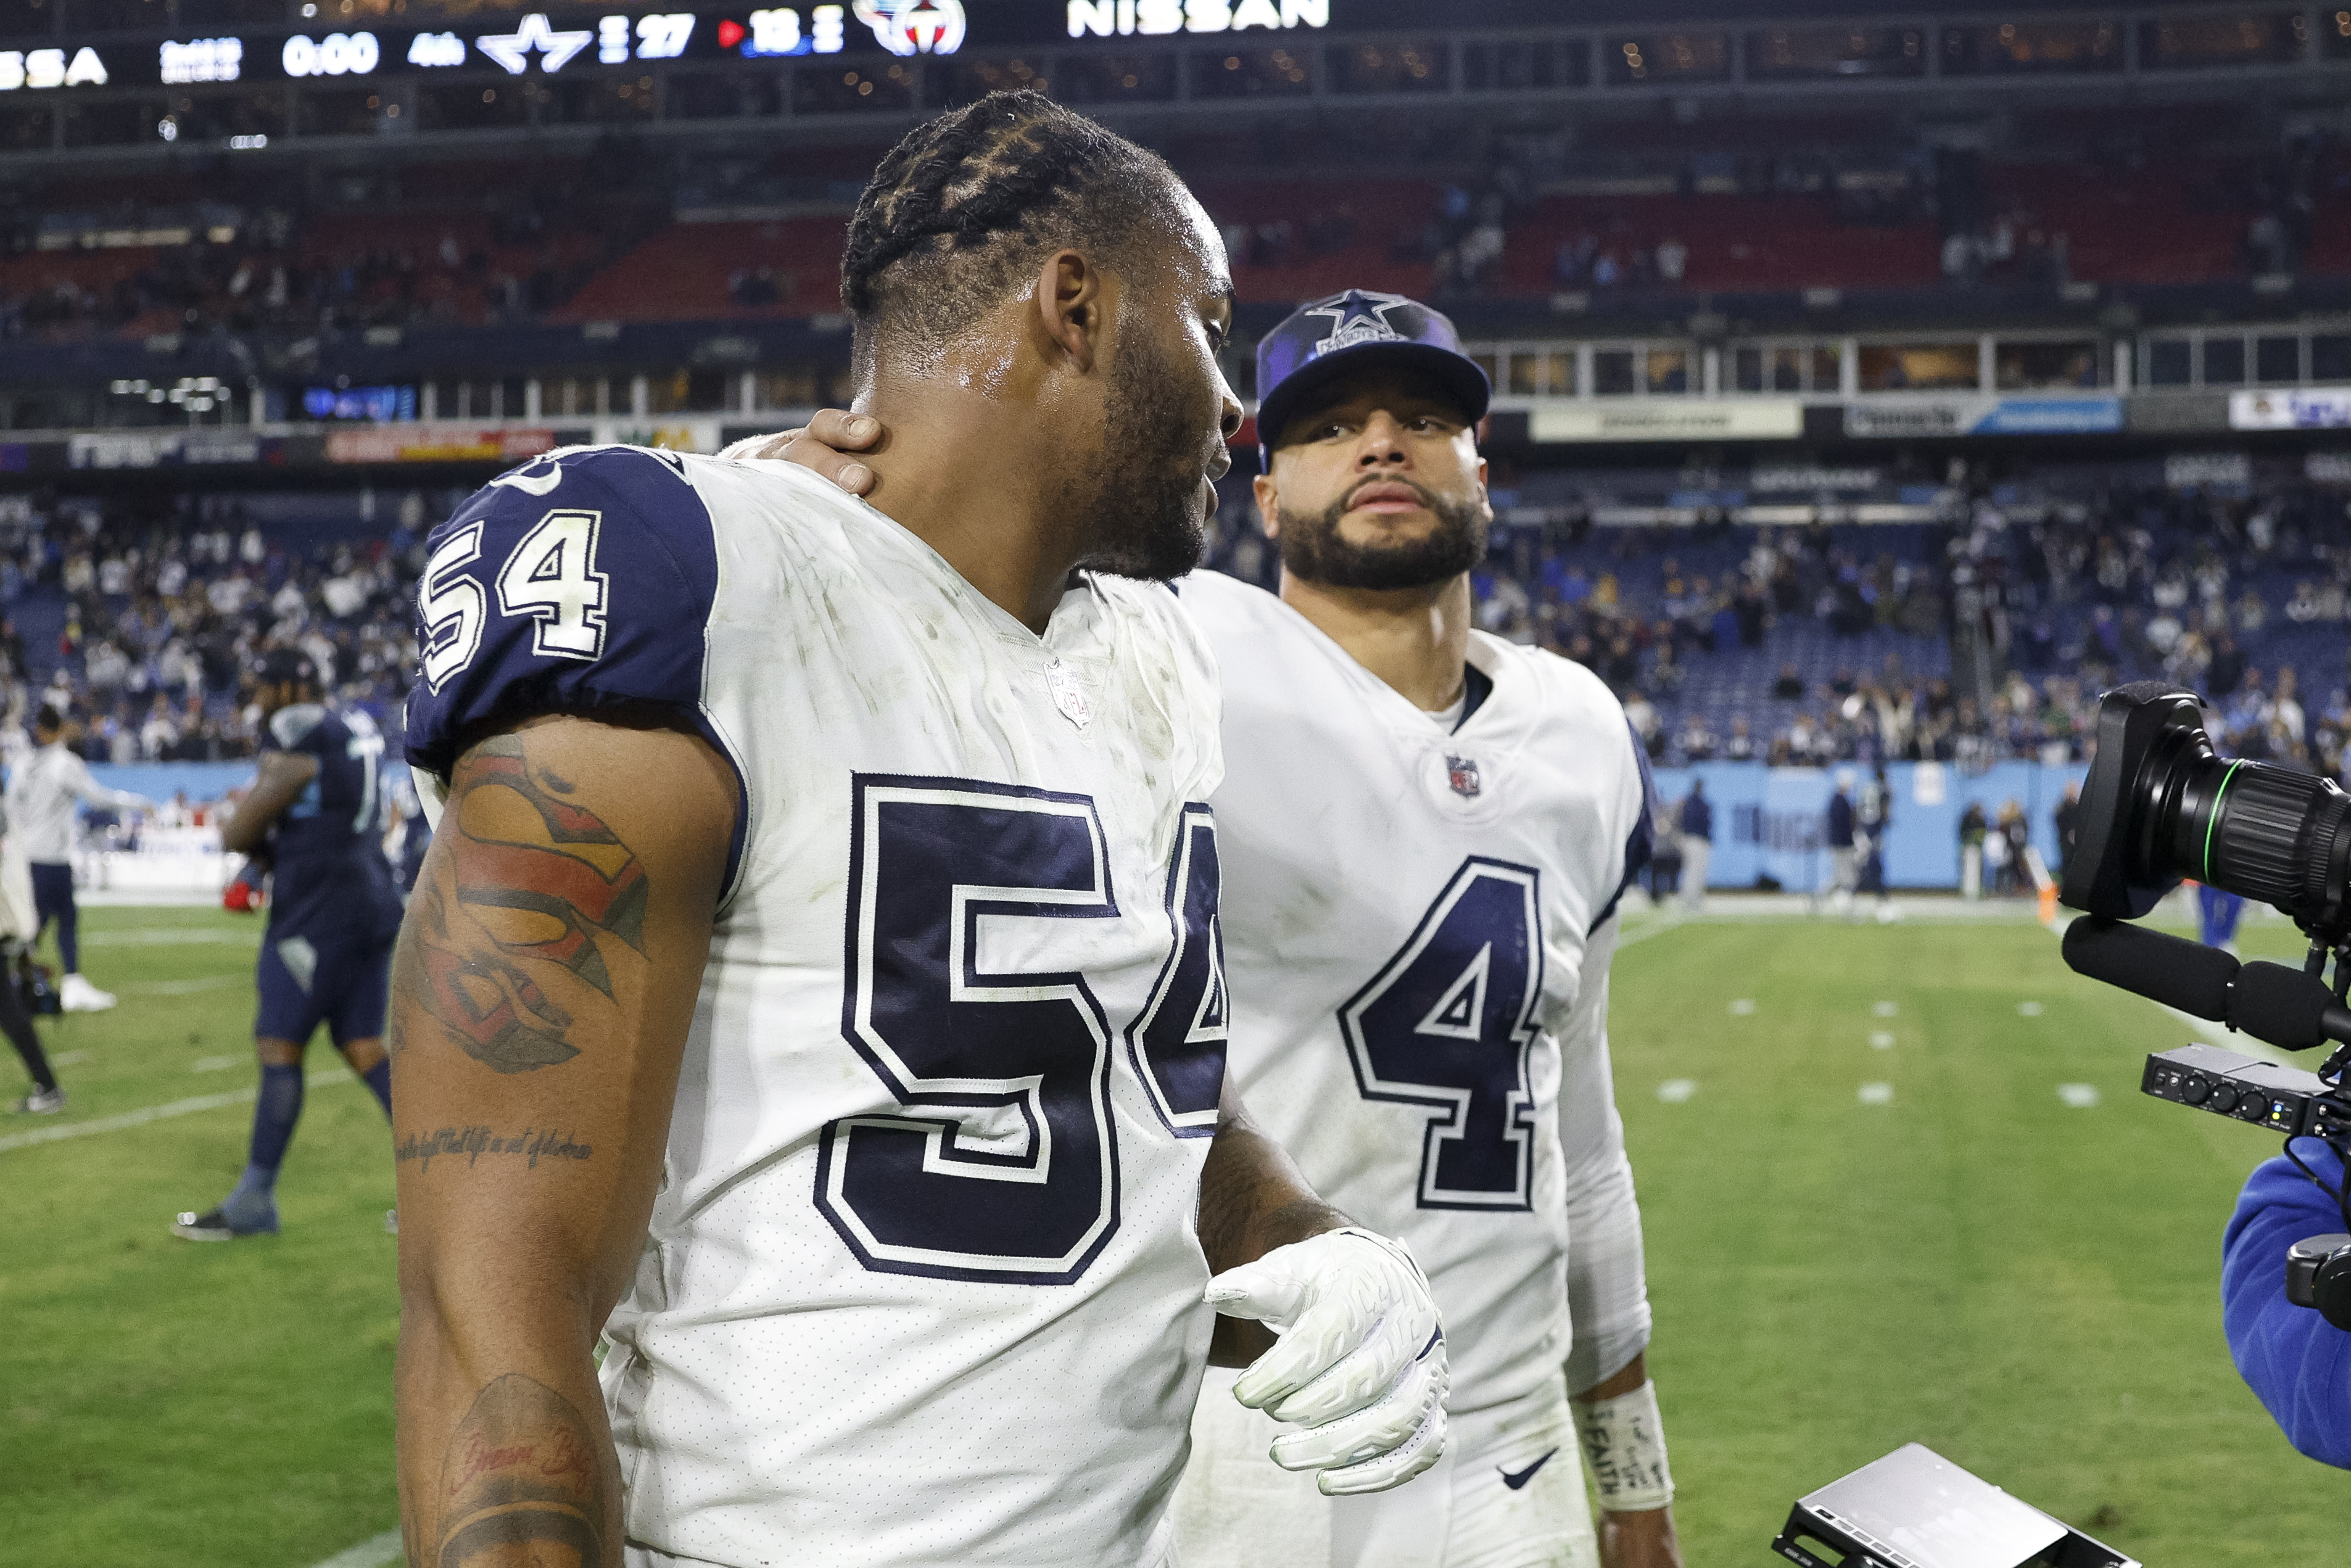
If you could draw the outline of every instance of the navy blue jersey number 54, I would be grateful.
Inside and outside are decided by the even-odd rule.
[[[836,1120],[822,1133],[816,1199],[821,1212],[868,1270],[995,1282],[1051,1284],[1076,1281],[1116,1230],[1119,1218],[1119,1146],[1111,1105],[1116,1032],[1074,957],[1080,935],[1059,924],[1119,918],[1103,828],[1088,797],[950,779],[859,775],[854,782],[842,1033],[903,1107],[900,1113]],[[1213,952],[1215,891],[1191,897],[1189,883],[1216,874],[1212,831],[1204,808],[1187,808],[1176,844],[1176,951],[1141,1019],[1182,1019],[1163,1071],[1147,1020],[1130,1045],[1155,1106],[1174,1131],[1189,1118],[1208,1071],[1221,1083],[1223,1032],[1205,1040],[1198,1021],[1222,1013],[1221,998],[1198,994],[1222,977]]]
[[[1536,869],[1472,856],[1465,861],[1405,942],[1372,980],[1340,1009],[1339,1019],[1364,1097],[1429,1107],[1416,1201],[1422,1208],[1523,1209],[1531,1207],[1529,1051],[1539,1027],[1542,971]]]

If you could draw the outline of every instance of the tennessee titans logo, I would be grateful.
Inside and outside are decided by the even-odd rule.
[[[1308,309],[1305,314],[1332,319],[1332,331],[1311,349],[1310,359],[1367,342],[1413,340],[1387,321],[1385,312],[1412,302],[1400,296],[1348,290],[1335,305]]]
[[[949,55],[958,50],[967,34],[967,16],[962,0],[854,0],[854,15],[871,28],[879,43],[895,56],[909,57],[918,54]]]
[[[1482,784],[1478,762],[1473,758],[1447,754],[1446,759],[1448,785],[1456,794],[1465,799],[1474,799],[1481,795]]]

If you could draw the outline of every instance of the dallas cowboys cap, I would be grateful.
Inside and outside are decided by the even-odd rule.
[[[1409,368],[1429,376],[1457,401],[1472,423],[1485,415],[1492,392],[1485,371],[1463,352],[1456,328],[1445,314],[1401,295],[1350,290],[1303,306],[1260,340],[1257,351],[1259,405],[1257,423],[1261,456],[1269,465],[1273,443],[1307,398],[1325,389],[1335,377],[1384,365]]]

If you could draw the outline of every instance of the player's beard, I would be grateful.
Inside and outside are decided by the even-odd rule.
[[[1196,568],[1207,546],[1207,521],[1202,486],[1206,472],[1201,427],[1194,412],[1182,407],[1175,390],[1185,382],[1174,361],[1138,332],[1132,332],[1112,368],[1106,404],[1102,451],[1092,472],[1072,478],[1072,510],[1088,515],[1097,544],[1081,565],[1120,576],[1165,581]]]
[[[1341,529],[1353,496],[1366,481],[1359,481],[1319,514],[1283,514],[1278,538],[1282,564],[1290,574],[1310,582],[1338,588],[1384,590],[1419,588],[1444,582],[1477,566],[1486,556],[1489,518],[1477,501],[1439,497],[1414,481],[1384,475],[1376,482],[1405,484],[1437,519],[1437,527],[1425,535],[1394,543],[1359,543],[1347,539]]]

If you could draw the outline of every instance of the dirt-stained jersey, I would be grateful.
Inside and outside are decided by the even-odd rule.
[[[603,1379],[623,1474],[632,1562],[877,1568],[920,1564],[1083,1565],[1155,1562],[1211,1326],[1193,1210],[1222,1084],[1225,1029],[1215,933],[1217,858],[1207,799],[1220,777],[1214,668],[1168,588],[1090,574],[1076,578],[1041,638],[977,592],[914,534],[800,468],[610,447],[559,452],[495,480],[436,532],[421,592],[425,654],[408,723],[412,760],[444,771],[463,734],[484,719],[623,702],[665,704],[729,758],[742,784],[741,831],[685,1056],[663,1185],[634,1284],[610,1322]]]
[[[1579,1387],[1598,1381],[1646,1345],[1648,1323],[1635,1203],[1613,1099],[1604,1030],[1606,974],[1617,902],[1650,849],[1647,771],[1617,701],[1590,671],[1557,656],[1473,632],[1468,656],[1491,692],[1450,734],[1270,592],[1202,572],[1178,586],[1223,670],[1226,776],[1214,799],[1223,849],[1222,927],[1233,1006],[1230,1070],[1251,1114],[1290,1150],[1318,1193],[1367,1227],[1407,1240],[1428,1274],[1446,1324],[1456,1412],[1476,1412],[1553,1386],[1570,1355],[1572,1300]]]

